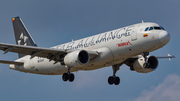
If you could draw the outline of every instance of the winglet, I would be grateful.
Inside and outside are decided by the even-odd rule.
[[[175,58],[175,56],[172,56],[169,54],[168,53],[169,59],[170,62],[172,58]]]

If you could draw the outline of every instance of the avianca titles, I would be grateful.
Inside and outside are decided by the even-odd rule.
[[[16,42],[16,44],[12,44],[0,43],[0,50],[2,50],[4,54],[11,52],[18,53],[19,59],[14,61],[0,60],[0,63],[9,64],[11,69],[23,72],[30,73],[46,75],[62,75],[63,81],[70,81],[70,82],[74,81],[75,77],[73,73],[74,72],[82,70],[93,70],[101,68],[106,67],[112,66],[113,72],[112,76],[109,75],[108,82],[111,86],[113,84],[118,85],[120,82],[120,78],[115,74],[119,69],[121,65],[125,64],[129,67],[131,71],[135,71],[139,73],[148,73],[154,71],[158,66],[158,58],[173,58],[175,57],[170,55],[166,56],[153,56],[149,55],[149,53],[163,47],[168,43],[170,39],[170,35],[164,28],[159,25],[155,23],[145,22],[140,23],[117,29],[85,38],[78,40],[59,45],[49,48],[38,47],[25,26],[20,17],[16,17],[11,19],[12,20]]]

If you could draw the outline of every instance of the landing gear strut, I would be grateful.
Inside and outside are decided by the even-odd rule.
[[[146,68],[148,68],[149,67],[147,55],[148,57],[149,53],[150,52],[143,52],[142,55],[144,58],[145,63],[144,63],[143,67]]]
[[[62,76],[63,81],[67,81],[70,80],[68,81],[73,82],[75,77],[73,73],[70,73],[70,68],[68,68],[68,73],[64,73]]]
[[[115,85],[119,85],[120,81],[120,78],[114,74],[116,74],[116,73],[119,69],[119,67],[123,64],[117,64],[112,66],[113,72],[113,76],[111,76],[108,78],[108,82],[110,85],[115,84]]]

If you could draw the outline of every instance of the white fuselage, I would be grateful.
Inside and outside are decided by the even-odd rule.
[[[100,54],[95,58],[90,60],[87,64],[79,67],[71,68],[71,72],[77,71],[80,70],[92,70],[100,68],[114,65],[122,62],[128,58],[141,54],[143,52],[150,52],[158,49],[162,47],[170,41],[166,38],[170,36],[169,35],[165,30],[155,30],[145,31],[146,27],[159,26],[158,24],[154,23],[141,23],[133,25],[114,30],[103,33],[89,37],[74,41],[60,45],[51,48],[57,49],[78,50],[96,51]],[[59,75],[67,72],[67,70],[66,66],[62,65],[59,63],[54,64],[54,61],[48,61],[50,60],[46,58],[36,57],[30,59],[31,55],[27,55],[27,56],[21,58],[15,61],[25,62],[24,63],[24,65],[10,65],[10,68],[13,69],[24,72],[35,73],[35,74],[54,75]]]

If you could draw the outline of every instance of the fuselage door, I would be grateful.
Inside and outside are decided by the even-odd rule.
[[[138,23],[137,25],[135,25],[131,33],[131,40],[133,41],[137,40],[137,32],[139,25]]]

